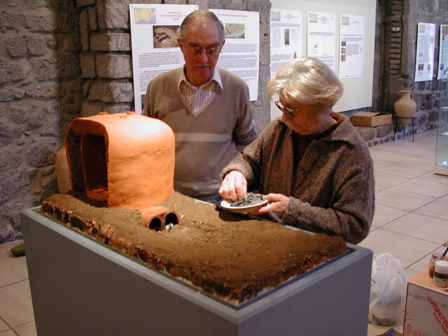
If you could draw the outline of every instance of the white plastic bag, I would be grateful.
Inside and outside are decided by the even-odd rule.
[[[395,322],[402,323],[403,320],[406,296],[407,280],[402,263],[391,255],[387,253],[383,253],[373,260],[372,268],[370,301],[369,312],[369,322],[381,325],[390,325]]]

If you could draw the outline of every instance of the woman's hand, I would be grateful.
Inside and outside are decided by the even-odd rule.
[[[290,197],[280,194],[269,193],[271,194],[265,195],[265,199],[269,201],[268,205],[250,213],[252,215],[265,215],[271,212],[280,218],[282,218],[289,205]]]
[[[247,193],[247,181],[241,172],[237,171],[231,171],[226,175],[221,184],[219,191],[220,196],[226,199],[236,201],[241,199],[245,197]]]

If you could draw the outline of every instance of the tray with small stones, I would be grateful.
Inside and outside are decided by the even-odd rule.
[[[225,200],[221,201],[221,207],[226,210],[237,213],[246,213],[254,211],[259,209],[267,204],[268,202],[264,197],[264,195],[260,194],[249,194],[244,198],[237,201],[231,201]]]

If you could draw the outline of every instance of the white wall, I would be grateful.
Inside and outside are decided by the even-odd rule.
[[[335,72],[338,73],[339,43],[340,31],[339,33],[340,18],[340,14],[360,15],[365,17],[364,55],[363,72],[362,78],[340,79],[344,86],[344,94],[338,103],[334,106],[333,110],[337,112],[342,112],[372,106],[373,77],[374,63],[375,24],[376,16],[376,0],[316,0],[310,1],[288,0],[271,0],[272,8],[285,9],[301,10],[303,18],[302,41],[302,49],[304,54],[306,54],[307,46],[307,27],[306,22],[307,12],[311,11],[329,13],[335,13],[336,21],[336,34],[335,53],[336,57]],[[281,112],[271,102],[271,120],[281,115]]]

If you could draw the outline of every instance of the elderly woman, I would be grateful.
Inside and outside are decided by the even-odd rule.
[[[276,92],[280,100],[274,103],[283,113],[282,117],[272,121],[252,144],[245,148],[243,154],[232,160],[222,171],[219,193],[225,199],[237,200],[245,197],[248,190],[266,194],[265,198],[269,201],[268,205],[250,214],[257,215],[269,214],[280,219],[284,224],[314,232],[323,232],[330,235],[339,235],[348,242],[356,244],[362,241],[368,234],[374,213],[374,180],[373,165],[369,150],[363,139],[347,117],[332,111],[332,106],[339,100],[343,93],[343,86],[331,69],[318,59],[303,57],[292,61],[279,68],[275,77],[268,83],[268,92],[271,97]]]

